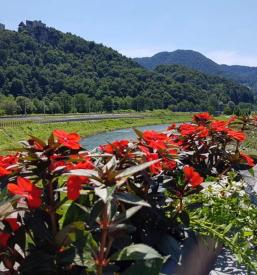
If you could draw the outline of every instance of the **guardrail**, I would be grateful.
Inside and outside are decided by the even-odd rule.
[[[138,114],[134,115],[128,114],[108,114],[94,115],[90,114],[92,115],[69,116],[52,118],[36,117],[29,119],[31,120],[25,119],[23,116],[23,119],[19,119],[13,120],[5,118],[3,119],[0,118],[0,128],[7,127],[15,127],[23,125],[32,124],[30,123],[40,124],[61,123],[68,122],[89,121],[94,121],[111,119],[134,118],[143,118],[146,116],[144,115]]]
[[[18,126],[30,124],[34,122],[35,121],[27,120],[3,120],[1,121],[0,119],[0,128],[11,127],[16,127]]]

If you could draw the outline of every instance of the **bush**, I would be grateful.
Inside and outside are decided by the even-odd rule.
[[[234,202],[242,193],[235,180],[238,165],[242,164],[250,169],[254,164],[254,160],[239,150],[239,146],[246,138],[244,127],[256,126],[256,117],[245,116],[241,118],[233,117],[226,121],[218,121],[207,113],[194,115],[193,124],[171,125],[164,134],[153,131],[142,132],[135,130],[138,137],[137,141],[122,140],[100,146],[96,152],[85,151],[79,144],[80,138],[78,134],[55,130],[46,142],[33,136],[21,144],[24,146],[15,154],[0,157],[1,210],[0,259],[9,271],[15,273],[15,268],[22,274],[91,274],[113,274],[118,272],[124,274],[138,274],[142,272],[150,274],[159,274],[162,266],[168,257],[179,260],[180,245],[185,238],[185,232],[189,229],[211,235],[223,242],[250,268],[256,271],[255,253],[256,239],[253,237],[256,231],[256,208],[252,206],[248,208],[248,216],[252,218],[248,223],[237,220],[227,213],[225,217],[222,213],[223,204],[228,203],[235,214],[243,207]],[[244,193],[244,207],[248,202]],[[215,208],[215,215],[207,211]],[[206,187],[204,182],[213,182]],[[221,234],[214,226],[223,230]],[[242,210],[241,218],[247,212]]]

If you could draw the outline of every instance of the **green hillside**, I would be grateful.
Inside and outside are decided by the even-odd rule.
[[[239,83],[250,87],[257,92],[257,67],[252,67],[236,65],[231,66],[225,65],[220,65],[198,52],[190,50],[177,50],[172,52],[162,52],[158,53],[151,57],[136,58],[134,59],[137,63],[146,68],[151,70],[155,68],[160,65],[169,65],[173,64],[182,65],[187,67],[193,69],[212,75],[224,77],[235,81]]]
[[[248,102],[253,103],[253,96],[249,89],[239,85],[220,78],[213,78],[211,84],[209,78],[203,82],[208,84],[205,89],[188,80],[198,72],[191,71],[187,76],[186,81],[182,82],[174,77],[168,76],[162,70],[150,71],[143,68],[135,62],[112,49],[91,41],[87,41],[75,35],[68,33],[63,33],[52,28],[46,27],[37,21],[20,24],[18,32],[5,30],[0,30],[0,95],[0,112],[9,114],[31,112],[40,113],[45,112],[49,113],[103,111],[110,111],[118,109],[133,109],[138,111],[149,109],[166,108],[170,105],[175,105],[184,100],[192,101],[192,111],[205,110],[208,95],[215,94],[225,104],[229,101],[233,101],[236,105],[240,102]]]

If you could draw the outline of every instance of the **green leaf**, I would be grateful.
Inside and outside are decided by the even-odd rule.
[[[190,222],[190,219],[188,213],[185,211],[181,211],[183,212],[179,213],[179,216],[181,220],[185,226],[189,226]]]
[[[138,274],[143,275],[159,275],[163,264],[163,259],[151,259],[149,260],[143,261],[143,260],[132,263],[132,265],[121,274],[123,275],[134,275]]]
[[[252,177],[253,176],[254,178],[255,173],[253,168],[252,168],[248,169],[248,170]]]
[[[143,136],[143,132],[135,128],[133,128],[134,131],[139,138],[142,138]]]
[[[133,194],[129,193],[120,193],[122,192],[114,194],[114,198],[119,201],[126,202],[124,203],[141,206],[150,207],[150,204],[145,201],[141,198]]]
[[[239,232],[237,232],[233,237],[231,243],[232,241],[233,246],[235,244],[238,239],[239,235]]]
[[[152,165],[160,161],[159,159],[157,160],[155,160],[138,165],[130,167],[126,169],[117,175],[115,178],[118,180],[124,177],[128,177],[147,168]]]
[[[90,224],[88,225],[92,226],[95,222],[98,217],[102,212],[104,206],[104,202],[100,199],[96,202],[95,202],[91,210],[90,215]]]
[[[114,224],[110,225],[109,229],[109,233],[114,235],[114,237],[116,233],[125,232],[123,231],[130,232],[134,232],[136,231],[136,227],[132,226],[134,225],[126,224]]]
[[[244,231],[244,237],[248,237],[253,236],[253,232],[251,231]]]
[[[65,175],[69,175],[84,176],[89,178],[94,177],[98,177],[98,172],[94,170],[86,169],[75,169],[73,170],[68,171],[70,172],[63,174]]]
[[[111,256],[111,260],[118,261],[136,261],[140,260],[159,259],[163,259],[163,258],[157,251],[150,247],[144,244],[135,244],[124,248],[120,251],[116,253]]]
[[[79,221],[68,225],[63,228],[57,233],[55,237],[55,241],[56,243],[59,247],[68,245],[70,242],[69,234],[77,230],[84,230],[85,226],[84,227],[84,222],[79,222]]]
[[[112,196],[116,188],[116,186],[109,187],[101,186],[100,187],[96,187],[94,190],[96,195],[103,200],[104,204],[105,203],[112,198]]]
[[[228,224],[225,228],[223,232],[224,235],[228,233],[232,227],[233,225],[233,223],[229,223],[231,224]]]
[[[31,139],[35,141],[43,147],[47,146],[46,145],[46,143],[42,140],[32,135],[30,135]]]
[[[124,212],[120,213],[113,221],[113,223],[120,223],[128,219],[134,215],[136,213],[142,208],[142,205],[137,205],[139,206],[135,206],[130,208]]]
[[[172,259],[176,261],[177,262],[179,261],[181,254],[181,248],[177,240],[170,235],[166,234],[161,234],[161,235],[159,239],[156,243],[158,249],[162,254],[163,255],[170,255]]]

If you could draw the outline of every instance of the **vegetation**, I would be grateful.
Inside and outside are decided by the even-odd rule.
[[[135,130],[138,137],[135,141],[121,140],[100,146],[97,152],[90,152],[81,147],[79,134],[55,129],[45,141],[33,136],[28,139],[14,155],[0,156],[0,261],[11,274],[74,274],[96,275],[119,274],[147,274],[156,275],[160,274],[164,263],[171,259],[177,263],[181,256],[181,246],[190,233],[195,238],[199,234],[210,236],[230,249],[241,263],[246,265],[249,271],[257,272],[256,244],[257,216],[257,208],[250,201],[245,191],[244,182],[240,180],[238,170],[242,167],[251,171],[255,163],[254,159],[240,151],[240,145],[246,138],[244,128],[257,128],[257,116],[232,117],[227,120],[217,121],[209,113],[194,114],[192,123],[179,125],[171,124],[165,133]],[[195,260],[199,260],[196,253]]]
[[[18,141],[26,139],[29,135],[37,136],[42,139],[46,139],[50,131],[51,132],[57,128],[61,128],[69,132],[75,132],[79,133],[83,137],[91,136],[98,133],[103,132],[109,131],[117,129],[133,127],[167,123],[178,122],[184,122],[190,120],[190,114],[178,113],[174,113],[167,111],[157,111],[146,113],[144,118],[132,118],[109,120],[90,121],[72,122],[57,123],[45,124],[39,124],[31,122],[19,125],[15,124],[8,124],[4,127],[0,127],[0,141],[1,139],[0,149],[5,149],[18,146]]]
[[[189,50],[177,50],[173,52],[162,52],[158,53],[151,57],[137,58],[133,59],[139,64],[146,68],[153,70],[160,65],[168,65],[173,64],[182,65],[195,70],[208,74],[227,78],[228,79],[236,81],[236,82],[250,87],[255,91],[257,91],[257,67],[252,67],[236,65],[232,66],[224,65],[220,65],[211,60],[200,53],[195,51]]]
[[[180,85],[173,88],[172,93],[176,100],[175,104],[172,104],[168,107],[175,111],[184,111],[195,110],[196,98],[202,98],[200,105],[200,109],[207,109],[213,113],[226,111],[225,113],[229,115],[235,113],[239,115],[245,112],[250,112],[256,107],[251,103],[254,103],[254,99],[253,94],[249,90],[230,81],[217,77],[207,75],[185,67],[180,65],[160,65],[155,70],[155,71],[164,75],[171,81],[176,81]]]
[[[248,88],[220,78],[210,78],[206,76],[201,76],[196,72],[183,70],[178,67],[178,72],[176,76],[172,74],[166,75],[166,70],[149,71],[141,67],[137,63],[113,50],[100,44],[85,40],[69,33],[65,34],[52,28],[39,27],[29,28],[24,26],[17,32],[4,30],[0,30],[0,114],[60,113],[79,112],[96,112],[132,109],[136,111],[159,109],[167,109],[171,104],[172,108],[178,104],[177,110],[199,111],[208,109],[208,98],[212,95],[218,99],[220,105],[225,105],[232,101],[236,106],[239,102],[254,103],[253,95]],[[199,83],[191,79],[198,79]]]

